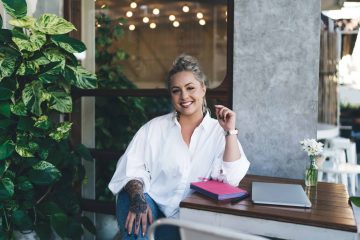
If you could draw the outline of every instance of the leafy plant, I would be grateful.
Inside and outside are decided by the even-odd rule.
[[[138,129],[147,121],[153,117],[168,112],[171,107],[168,99],[137,97],[96,97],[96,148],[117,151],[123,153],[131,139]],[[127,78],[123,71],[122,63],[127,60],[129,56],[124,49],[118,48],[113,46],[124,36],[123,24],[127,21],[123,18],[113,19],[104,13],[96,14],[97,29],[96,27],[96,73],[98,77],[99,87],[109,89],[137,89],[136,85]],[[96,187],[97,199],[102,200],[113,200],[113,194],[108,190],[107,185],[116,167],[116,160],[110,159],[113,161],[98,161],[96,169],[97,173]]]
[[[95,228],[88,218],[80,216],[79,195],[79,188],[85,176],[85,171],[81,163],[81,158],[92,160],[87,149],[83,145],[71,146],[69,139],[72,123],[68,121],[58,122],[59,114],[72,112],[71,87],[87,89],[96,87],[97,83],[95,75],[82,68],[73,53],[85,51],[86,46],[80,41],[69,37],[68,33],[75,29],[74,25],[53,14],[45,14],[36,19],[25,15],[27,7],[25,0],[1,0],[6,11],[13,19],[8,22],[13,26],[12,30],[2,28],[2,19],[0,15],[0,180],[0,210],[1,220],[0,239],[12,239],[14,230],[27,231],[35,230],[40,239],[51,239],[54,232],[62,238],[80,239],[83,232],[83,226],[94,234]]]

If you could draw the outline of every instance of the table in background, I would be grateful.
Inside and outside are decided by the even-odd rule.
[[[338,126],[324,123],[317,123],[317,139],[328,139],[333,138],[339,136],[339,128]]]
[[[352,209],[348,202],[348,194],[344,185],[339,184],[319,182],[317,188],[305,189],[309,198],[312,203],[312,208],[287,207],[283,206],[253,204],[250,197],[234,205],[224,202],[218,202],[197,193],[194,193],[180,203],[180,219],[186,219],[218,226],[228,227],[237,230],[260,235],[285,239],[314,239],[318,240],[339,239],[343,240],[352,239],[357,239],[357,227]],[[250,191],[252,181],[303,184],[303,180],[268,177],[263,176],[247,175],[241,182],[239,186]]]

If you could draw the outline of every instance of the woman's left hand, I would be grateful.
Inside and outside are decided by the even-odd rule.
[[[235,129],[236,119],[236,113],[228,108],[222,105],[214,105],[215,107],[216,115],[220,125],[225,131],[231,130]]]

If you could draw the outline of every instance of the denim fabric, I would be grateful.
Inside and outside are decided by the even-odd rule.
[[[137,238],[135,238],[134,231],[134,225],[132,230],[130,236],[125,228],[125,224],[126,220],[129,210],[129,197],[126,191],[121,191],[118,195],[117,199],[116,208],[116,214],[117,220],[121,235],[123,240],[148,240],[147,232],[143,238],[141,224]],[[157,228],[155,235],[157,240],[180,240],[179,232],[177,227],[171,226],[161,226]],[[154,221],[160,218],[165,218],[164,214],[160,210],[157,205],[149,195],[145,193],[145,198],[147,203],[152,210],[153,220]],[[149,227],[149,223],[147,229],[147,231]]]

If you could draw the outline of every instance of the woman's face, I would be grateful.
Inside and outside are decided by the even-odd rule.
[[[203,99],[205,95],[206,91],[206,87],[198,81],[195,78],[192,72],[187,71],[183,71],[175,74],[171,77],[170,86],[170,90],[172,102],[174,107],[176,111],[180,113],[180,115],[184,115],[189,116],[195,114],[201,114],[202,116],[202,111]]]

